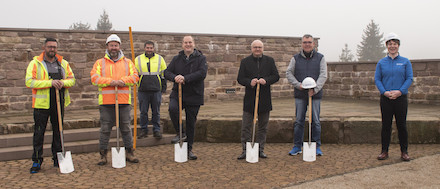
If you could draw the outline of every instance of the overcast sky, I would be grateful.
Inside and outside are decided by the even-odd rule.
[[[75,22],[89,23],[95,30],[97,21],[105,8],[115,30],[127,31],[130,25],[134,31],[163,32],[229,34],[238,34],[262,36],[282,36],[299,37],[307,33],[319,38],[319,51],[325,55],[327,61],[338,61],[345,42],[354,55],[358,45],[360,43],[363,31],[372,19],[378,24],[382,33],[396,32],[401,38],[400,54],[411,59],[440,59],[440,53],[439,46],[440,42],[440,0],[316,0],[312,1],[284,0],[223,0],[219,1],[201,0],[157,0],[153,1],[143,0],[68,0],[40,0],[36,1],[22,0],[7,0],[2,2],[2,11],[0,11],[0,27],[67,29]]]

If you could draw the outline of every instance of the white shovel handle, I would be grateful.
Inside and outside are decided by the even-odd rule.
[[[308,111],[309,116],[308,114],[309,120],[309,147],[311,143],[311,131],[312,115],[312,96],[309,96],[309,113]]]

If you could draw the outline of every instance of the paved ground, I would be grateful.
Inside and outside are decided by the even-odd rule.
[[[0,188],[130,188],[265,188],[281,188],[285,187],[318,188],[433,188],[440,187],[439,171],[440,144],[420,145],[410,144],[409,151],[413,161],[401,163],[400,158],[399,145],[393,144],[390,148],[390,159],[382,161],[375,160],[381,148],[379,144],[345,145],[323,144],[324,156],[318,157],[316,161],[311,163],[302,161],[302,156],[287,156],[288,151],[292,148],[292,144],[282,143],[270,143],[266,145],[266,152],[269,157],[255,164],[235,160],[241,151],[240,143],[195,143],[194,152],[199,156],[199,160],[182,163],[174,162],[174,146],[170,144],[152,147],[138,148],[135,155],[142,161],[138,164],[127,164],[127,168],[115,169],[109,165],[102,167],[96,165],[99,155],[95,153],[73,154],[75,169],[73,173],[64,175],[59,173],[58,169],[52,167],[52,161],[47,157],[41,172],[37,174],[28,174],[31,163],[30,159],[0,162]],[[327,99],[322,102],[322,119],[337,117],[362,117],[374,119],[380,119],[379,104],[375,101],[351,101],[336,99]],[[226,103],[207,103],[200,111],[200,117],[241,117],[242,101],[235,101]],[[408,120],[439,120],[440,107],[436,106],[411,104],[409,108]],[[273,103],[275,108],[270,117],[293,117],[294,109],[293,99],[275,99]],[[66,115],[66,119],[89,119],[98,117],[98,110],[87,110],[85,111],[72,111]],[[33,122],[32,115],[21,115],[19,116],[0,116],[0,123]],[[162,106],[162,115],[167,116],[167,107]]]
[[[324,156],[320,157],[314,162],[304,162],[301,155],[297,156],[287,156],[292,144],[276,143],[267,144],[266,151],[269,157],[254,164],[248,163],[244,160],[235,159],[241,151],[240,144],[228,143],[217,144],[211,143],[195,143],[194,152],[199,156],[199,160],[182,163],[174,163],[174,146],[170,144],[153,147],[137,148],[136,155],[142,161],[138,164],[128,164],[124,169],[113,169],[110,164],[102,167],[97,165],[99,155],[95,153],[73,154],[75,170],[72,174],[61,174],[57,169],[53,167],[50,159],[46,158],[41,172],[37,174],[29,174],[30,160],[20,160],[0,162],[0,188],[31,188],[35,187],[52,188],[252,188],[278,188],[292,186],[306,182],[304,188],[311,186],[319,188],[327,187],[332,188],[339,188],[340,185],[326,185],[330,183],[342,183],[344,187],[365,188],[375,187],[376,179],[385,179],[389,181],[386,186],[394,187],[407,183],[411,183],[410,188],[417,188],[427,186],[420,179],[432,179],[429,186],[440,186],[439,174],[429,172],[433,170],[440,171],[439,160],[440,145],[410,145],[411,156],[417,160],[403,163],[403,168],[397,168],[398,171],[387,168],[381,169],[370,169],[401,162],[398,145],[391,145],[389,160],[379,161],[375,159],[378,154],[379,145],[337,145],[333,144],[323,145]],[[394,179],[394,172],[411,172],[413,176],[402,182]],[[362,174],[362,170],[371,171],[369,178],[365,178]],[[342,181],[339,177],[329,181],[331,176],[342,175]],[[421,157],[435,159],[426,163]],[[429,169],[418,168],[419,164],[429,167]],[[358,181],[363,185],[357,185]],[[439,185],[432,185],[433,182]]]

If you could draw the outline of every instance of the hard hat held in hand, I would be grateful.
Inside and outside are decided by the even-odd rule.
[[[392,39],[399,40],[400,42],[400,37],[396,34],[394,33],[390,33],[386,35],[385,38],[385,43],[389,41],[390,40],[394,40]]]
[[[107,39],[106,44],[107,44],[112,41],[115,41],[119,43],[120,45],[121,43],[121,41],[119,37],[115,34],[111,34]]]
[[[316,87],[316,83],[314,79],[311,77],[306,77],[302,82],[302,88],[307,89],[315,88]]]

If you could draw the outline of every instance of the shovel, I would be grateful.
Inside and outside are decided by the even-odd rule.
[[[58,120],[60,136],[61,140],[62,152],[57,152],[57,157],[59,165],[60,171],[60,172],[65,174],[70,173],[74,171],[74,167],[72,159],[71,152],[69,151],[66,152],[64,147],[63,134],[62,118],[61,113],[61,107],[59,94],[59,90],[57,88],[56,90],[56,94],[57,108]]]
[[[316,142],[311,142],[311,134],[312,112],[312,98],[313,97],[309,96],[309,109],[308,113],[309,121],[309,141],[303,143],[303,149],[304,151],[303,156],[303,160],[307,162],[312,162],[316,160]]]
[[[125,147],[120,147],[119,144],[119,113],[118,94],[118,87],[115,87],[115,110],[116,120],[117,140],[117,147],[112,147],[111,152],[112,150],[112,167],[117,168],[123,168],[126,166]]]
[[[258,112],[259,95],[260,85],[261,84],[257,83],[256,95],[255,100],[255,106],[253,122],[252,137],[252,142],[247,142],[246,145],[246,161],[250,163],[256,163],[258,162],[259,154],[259,143],[255,143],[255,136],[256,124]]]
[[[179,83],[178,88],[179,107],[179,131],[180,136],[179,143],[177,143],[174,145],[175,149],[175,161],[181,163],[185,162],[188,160],[187,155],[188,151],[187,146],[187,142],[184,142],[182,138],[182,88],[181,83]]]

